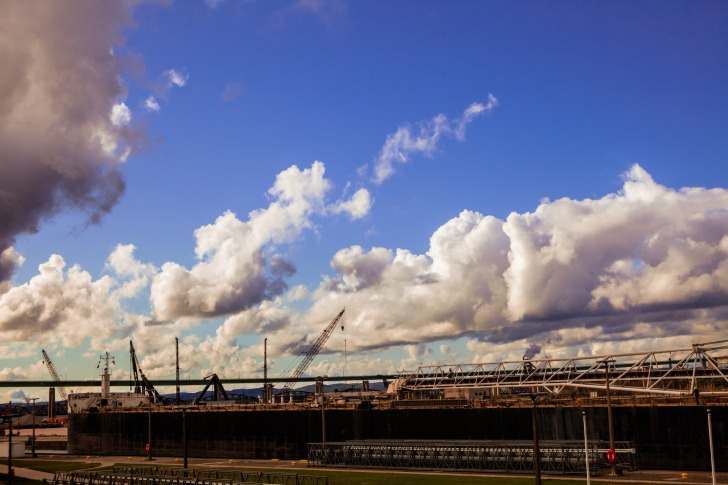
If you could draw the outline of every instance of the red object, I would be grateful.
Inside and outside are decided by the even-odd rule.
[[[608,449],[606,453],[607,460],[610,464],[614,462],[616,459],[616,453],[614,449]]]
[[[151,448],[149,443],[147,443],[145,447],[145,451],[148,453],[149,453]]]

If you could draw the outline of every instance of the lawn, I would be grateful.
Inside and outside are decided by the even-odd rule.
[[[409,473],[378,471],[367,472],[344,470],[294,470],[279,468],[256,468],[253,470],[265,473],[311,475],[328,476],[330,485],[386,485],[390,484],[405,485],[530,485],[534,484],[534,479],[508,476],[487,477],[463,474],[431,473]],[[50,473],[63,472],[98,467],[99,463],[90,463],[61,460],[29,460],[17,459],[13,461],[13,467],[26,468]],[[584,480],[567,480],[560,478],[553,478],[544,476],[541,482],[545,485],[575,485],[587,482]],[[607,479],[592,479],[592,485],[638,485],[634,482],[614,481]],[[15,485],[36,485],[41,482],[16,477],[13,481]],[[136,466],[144,466],[148,464],[128,463],[121,463],[114,465],[119,467]],[[0,481],[6,481],[7,475],[0,472]],[[7,466],[6,460],[0,460],[0,464]]]
[[[25,468],[48,473],[76,471],[100,466],[100,463],[90,463],[74,461],[58,460],[43,460],[13,459],[13,467],[21,468]],[[4,471],[7,472],[7,459],[0,460],[0,464],[5,467]]]

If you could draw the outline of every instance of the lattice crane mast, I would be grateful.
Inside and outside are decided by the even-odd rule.
[[[281,389],[281,393],[286,393],[294,386],[298,379],[306,370],[314,359],[318,354],[333,332],[336,326],[341,319],[345,311],[345,307],[328,325],[307,352],[302,360],[291,376],[289,380]],[[342,330],[345,328],[342,324]]]
[[[66,388],[61,385],[62,381],[53,363],[48,355],[45,350],[42,349],[42,353],[44,360],[45,365],[46,365],[53,380],[57,385],[55,386],[58,390],[59,393],[62,399],[67,399],[67,393]]]

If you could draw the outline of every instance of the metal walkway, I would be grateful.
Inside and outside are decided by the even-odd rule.
[[[533,442],[523,441],[473,441],[370,440],[326,443],[308,443],[308,460],[311,465],[346,467],[419,469],[442,469],[466,471],[487,471],[516,473],[533,471]],[[576,441],[541,441],[540,446],[540,467],[543,472],[557,474],[585,473],[586,465],[584,443]],[[604,458],[608,443],[590,442],[589,447],[589,466],[593,474],[610,467]],[[616,442],[617,461],[624,469],[636,470],[636,451],[631,442]]]
[[[402,373],[390,386],[389,392],[442,390],[451,388],[489,390],[491,394],[504,394],[524,392],[545,392],[556,395],[566,388],[578,388],[598,390],[606,390],[607,386],[613,391],[684,396],[694,394],[697,388],[700,396],[728,396],[728,340],[703,344],[695,344],[689,349],[681,349],[557,359],[539,359],[493,363],[422,366],[413,372]]]

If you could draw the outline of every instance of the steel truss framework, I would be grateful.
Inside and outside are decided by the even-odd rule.
[[[442,442],[408,440],[404,441],[354,441],[325,443],[308,443],[308,460],[310,464],[345,467],[417,468],[430,469],[471,470],[505,472],[533,472],[533,442],[519,441],[452,441]],[[576,441],[541,441],[540,446],[540,468],[543,472],[558,474],[585,473],[586,467],[584,443]],[[611,466],[604,459],[608,443],[591,442],[588,446],[590,471],[596,473]],[[617,461],[625,468],[636,470],[635,450],[631,442],[616,442]]]
[[[265,473],[253,471],[211,470],[202,470],[168,467],[115,467],[109,472],[78,471],[62,473],[56,473],[52,482],[53,485],[234,485],[257,484],[313,485],[326,485],[329,477],[323,476],[275,473]]]
[[[493,394],[546,392],[552,394],[558,394],[566,388],[605,390],[608,381],[611,390],[624,392],[675,395],[694,395],[696,388],[701,396],[728,396],[728,340],[703,344],[695,344],[689,349],[679,349],[570,358],[511,361],[495,363],[422,366],[413,372],[400,374],[390,388],[390,392],[439,390],[451,388],[472,389],[487,389]]]

